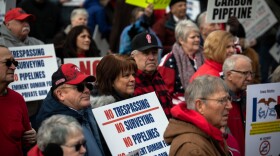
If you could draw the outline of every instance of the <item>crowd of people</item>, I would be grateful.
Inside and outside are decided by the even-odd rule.
[[[170,12],[166,13],[161,10],[153,10],[153,4],[149,4],[146,8],[141,8],[127,4],[123,1],[107,0],[87,0],[78,7],[71,7],[71,12],[63,10],[66,0],[55,1],[41,0],[23,0],[17,3],[17,7],[10,10],[5,14],[4,21],[0,28],[0,123],[1,127],[0,138],[3,142],[0,148],[0,154],[14,156],[36,156],[63,155],[110,156],[111,152],[97,123],[92,109],[107,105],[151,92],[155,93],[169,122],[164,134],[164,140],[170,147],[169,156],[196,155],[222,155],[245,156],[246,89],[248,85],[269,82],[280,82],[279,73],[279,63],[274,63],[271,59],[270,77],[267,72],[263,73],[265,63],[258,50],[267,49],[267,44],[262,43],[260,39],[252,41],[247,40],[244,28],[236,17],[230,17],[227,23],[206,23],[207,12],[202,11],[195,22],[186,15],[187,4],[186,0],[171,0],[169,6]],[[19,63],[8,48],[14,47],[49,44],[54,44],[55,53],[59,67],[52,75],[51,79],[52,85],[45,99],[37,101],[25,102],[21,95],[7,86],[14,81],[14,73]],[[110,44],[110,48],[102,58],[96,68],[96,76],[85,74],[75,64],[62,62],[64,58],[100,57],[102,53],[92,36],[97,25],[102,37]],[[274,41],[280,45],[280,32],[279,28]],[[53,8],[53,13],[47,14],[47,8]],[[65,13],[68,19],[58,19]],[[131,15],[130,19],[121,14]]]

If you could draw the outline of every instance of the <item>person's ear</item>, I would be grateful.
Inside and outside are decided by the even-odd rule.
[[[64,100],[64,96],[63,91],[59,88],[58,88],[54,90],[54,93],[56,97],[59,101],[63,101]]]
[[[197,111],[201,114],[204,114],[205,106],[205,102],[204,104],[203,100],[200,99],[196,99],[195,102],[195,107]]]
[[[224,74],[226,74],[225,77],[226,75],[226,79],[231,80],[232,80],[232,72],[230,71],[228,71]]]
[[[181,37],[178,39],[179,44],[182,45],[183,45],[184,41]]]

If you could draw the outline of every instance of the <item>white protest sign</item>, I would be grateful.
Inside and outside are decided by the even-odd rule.
[[[276,43],[271,47],[271,50],[270,48],[269,52],[271,55],[271,57],[272,55],[275,60],[276,61],[279,63],[280,63],[280,45]]]
[[[264,0],[254,0],[257,1],[256,12],[256,18],[253,20],[245,20],[239,19],[240,22],[244,27],[246,34],[246,38],[248,38],[250,40],[255,39],[262,35],[276,23],[277,23],[277,20],[275,16],[270,9],[267,4]]]
[[[103,57],[89,57],[85,58],[66,58],[62,61],[64,61],[64,64],[69,63],[75,64],[76,66],[80,68],[80,70],[86,74],[96,76],[96,68],[98,64],[102,58]]]
[[[230,0],[210,0],[208,1],[207,10],[207,14],[206,21],[210,23],[225,23],[227,22],[229,17],[234,16],[238,18],[239,19],[250,19],[254,18],[257,2],[256,0]]]
[[[200,10],[200,1],[198,0],[187,0],[187,7],[186,12],[189,17],[190,17],[194,22],[201,11]]]
[[[27,46],[17,47],[13,47],[9,48],[13,55],[15,59],[19,62],[18,66],[15,71],[15,81],[8,86],[19,93],[24,97],[25,101],[30,101],[41,100],[45,98],[52,84],[51,79],[52,74],[58,69],[54,48],[52,44],[46,45]]]
[[[0,25],[3,23],[5,15],[7,11],[13,8],[15,8],[16,4],[16,0],[0,0]]]
[[[250,85],[247,88],[247,97],[246,116],[245,151],[245,155],[248,156],[264,155],[271,156],[278,156],[280,153],[279,143],[280,139],[280,120],[277,114],[275,109],[275,105],[280,105],[280,83],[266,83],[268,84]]]
[[[64,2],[63,5],[64,6],[75,6],[79,7],[82,6],[85,0],[69,0],[68,2]]]
[[[124,156],[131,152],[139,150],[141,155],[145,155],[149,156],[153,155],[160,156],[168,156],[169,150],[169,146],[166,145],[163,139],[163,134],[168,124],[168,121],[160,104],[155,93],[154,92],[142,95],[129,99],[121,101],[108,105],[102,107],[96,108],[92,110],[99,126],[110,150],[113,156]]]

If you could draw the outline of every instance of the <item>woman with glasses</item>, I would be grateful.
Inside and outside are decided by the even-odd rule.
[[[91,102],[92,107],[94,108],[98,107],[119,101],[127,99],[133,96],[135,85],[135,80],[134,75],[137,70],[137,66],[136,63],[133,58],[130,57],[125,55],[114,54],[110,54],[102,58],[98,65],[96,69],[96,84],[98,91],[98,96],[94,97],[92,97]]]
[[[42,125],[39,129],[37,137],[37,145],[35,146],[28,152],[28,156],[64,156],[82,156],[86,153],[85,140],[82,128],[76,119],[70,116],[62,115],[53,115],[53,116],[43,121]]]

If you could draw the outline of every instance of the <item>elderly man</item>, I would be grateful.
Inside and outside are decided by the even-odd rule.
[[[200,43],[203,47],[203,43],[208,35],[212,32],[216,30],[221,30],[222,28],[222,24],[220,23],[210,23],[206,22],[206,14],[207,16],[206,12],[204,12],[200,14],[197,19],[197,24],[200,30],[202,40],[201,41]]]
[[[252,83],[255,74],[252,70],[252,63],[251,59],[246,56],[239,54],[234,54],[225,60],[223,67],[224,79],[230,91],[231,92],[229,92],[232,98],[232,104],[233,108],[229,113],[228,126],[232,134],[236,139],[239,145],[241,155],[244,155],[245,149],[245,122],[246,100],[245,91],[247,87],[248,84]]]
[[[10,83],[14,81],[14,72],[18,63],[13,57],[11,52],[9,51],[7,47],[0,46],[0,108],[1,106],[0,113],[0,127],[1,125],[0,138],[1,142],[0,151],[1,155],[10,156],[23,156],[23,150],[22,145],[28,146],[35,143],[36,139],[36,131],[31,128],[30,122],[28,117],[28,113],[25,102],[22,96],[16,92],[12,90],[7,87]]]
[[[5,14],[5,18],[4,23],[0,28],[0,45],[4,45],[8,47],[26,46],[31,45],[37,45],[44,44],[43,42],[35,38],[31,37],[28,36],[28,35],[30,31],[30,27],[29,22],[32,22],[36,19],[33,15],[25,13],[21,8],[15,8],[11,10],[10,10]]]
[[[57,71],[52,75],[52,87],[44,101],[40,109],[36,119],[37,127],[41,126],[42,121],[51,116],[57,114],[68,115],[73,117],[77,119],[82,126],[86,141],[86,148],[87,152],[86,155],[91,156],[105,156],[102,146],[101,140],[96,121],[90,107],[90,92],[93,88],[92,84],[88,82],[93,82],[95,79],[95,77],[88,75],[84,74],[76,65],[70,63],[61,65]]]
[[[186,0],[171,0],[169,5],[170,9],[170,13],[166,15],[166,16],[160,19],[154,24],[152,28],[155,32],[156,34],[159,38],[162,43],[163,47],[164,47],[162,55],[163,56],[169,52],[171,51],[172,47],[176,40],[175,37],[175,32],[174,34],[176,24],[181,20],[187,19],[191,19],[186,15],[186,8],[187,8],[186,4]]]
[[[169,120],[169,123],[164,133],[164,139],[166,143],[171,145],[170,150],[169,156],[185,156],[191,155],[212,156],[229,155],[228,148],[224,140],[222,133],[220,129],[227,125],[227,121],[229,112],[232,107],[229,96],[227,87],[223,80],[217,77],[212,76],[208,75],[204,75],[193,80],[188,86],[185,92],[186,103],[182,103],[173,107],[171,110],[171,113],[174,118]]]
[[[138,69],[137,73],[135,75],[135,79],[136,83],[135,88],[134,95],[140,95],[151,92],[155,91],[156,94],[159,100],[164,111],[168,118],[170,117],[170,110],[172,107],[172,101],[171,96],[168,91],[166,86],[161,76],[157,70],[158,64],[158,50],[162,48],[158,44],[156,37],[152,34],[144,32],[142,32],[134,37],[132,41],[132,47],[133,51],[131,52],[131,56],[135,59]]]

